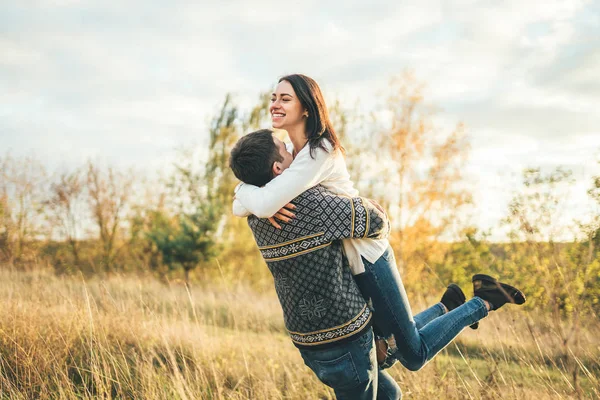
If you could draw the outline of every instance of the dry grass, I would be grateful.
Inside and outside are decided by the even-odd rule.
[[[202,287],[189,292],[182,286],[165,286],[150,278],[114,277],[106,281],[94,280],[86,282],[81,278],[58,278],[46,272],[22,273],[5,268],[0,273],[0,399],[104,398],[169,399],[332,399],[334,394],[315,378],[285,334],[279,305],[273,293],[259,294],[243,288],[225,289]],[[397,365],[390,370],[409,399],[503,399],[600,398],[600,340],[595,333],[599,327],[596,320],[583,333],[578,347],[569,348],[569,358],[542,317],[518,313],[513,309],[509,312],[497,312],[481,324],[479,331],[465,330],[457,340],[419,372],[410,372]],[[573,370],[578,374],[577,390],[574,385]]]

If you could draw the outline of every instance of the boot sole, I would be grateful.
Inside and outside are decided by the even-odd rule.
[[[491,276],[483,274],[477,274],[472,277],[472,282],[479,281],[477,280],[498,285],[512,300],[508,302],[519,305],[524,304],[526,300],[526,297],[523,292],[516,288],[508,284],[502,283],[495,278]]]

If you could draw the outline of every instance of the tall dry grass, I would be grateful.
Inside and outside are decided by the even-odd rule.
[[[115,277],[105,280],[86,281],[82,278],[59,278],[45,271],[23,273],[6,268],[0,270],[0,399],[107,398],[150,399],[331,399],[334,393],[315,378],[285,334],[279,305],[273,292],[257,293],[243,287],[227,288],[219,282],[187,290],[181,285],[164,285],[151,278]],[[500,399],[599,398],[600,342],[597,321],[590,321],[577,347],[568,348],[570,355],[566,355],[542,312],[530,315],[509,307],[483,321],[478,331],[465,330],[458,339],[419,372],[410,372],[397,365],[390,370],[409,399]],[[571,361],[576,363],[578,381],[573,380]]]

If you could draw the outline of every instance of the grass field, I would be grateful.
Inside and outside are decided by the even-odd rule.
[[[58,277],[43,271],[24,273],[5,268],[0,271],[0,399],[106,398],[143,399],[331,399],[334,393],[319,382],[304,364],[297,350],[285,334],[280,308],[274,293],[258,293],[242,287],[224,289],[219,283],[192,288],[189,292],[181,285],[165,285],[151,278],[119,277],[86,281],[81,277]],[[600,398],[600,323],[591,320],[580,334],[579,343],[563,346],[542,312],[532,314],[507,307],[482,321],[479,331],[466,330],[421,371],[411,372],[397,365],[390,370],[403,389],[405,399],[555,399]]]

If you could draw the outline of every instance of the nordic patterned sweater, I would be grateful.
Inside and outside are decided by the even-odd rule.
[[[382,239],[388,237],[390,228],[387,216],[371,201],[361,197],[351,198],[333,194],[321,186],[315,186],[294,199],[296,218],[276,229],[265,219],[249,216],[248,222],[263,257],[274,278],[275,288],[283,310],[285,325],[295,345],[302,348],[336,344],[362,332],[370,326],[371,312],[354,281],[346,258],[343,253],[341,239],[352,238],[367,238]]]

